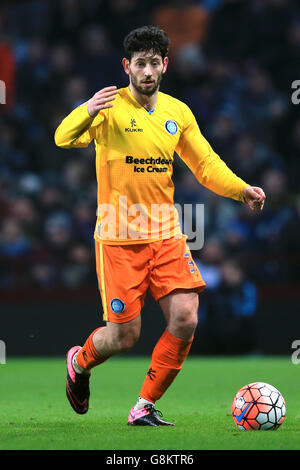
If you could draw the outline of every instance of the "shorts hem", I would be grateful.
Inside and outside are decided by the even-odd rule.
[[[103,316],[103,320],[107,322],[115,323],[119,324],[120,323],[125,323],[130,321],[134,319],[140,315],[141,311],[141,309],[139,309],[132,314],[128,315],[125,317],[120,315],[120,317],[117,317],[109,318],[106,320],[104,320],[104,314]]]
[[[189,285],[179,286],[173,287],[175,286],[165,288],[161,293],[155,296],[153,294],[153,296],[157,302],[158,301],[163,297],[170,294],[172,291],[179,290],[193,290],[197,292],[197,293],[201,293],[205,288],[206,287],[206,283],[204,281],[200,283],[197,282],[195,285]]]

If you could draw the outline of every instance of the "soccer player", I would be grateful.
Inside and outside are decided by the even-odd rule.
[[[161,80],[167,69],[169,40],[164,31],[154,26],[144,26],[129,33],[124,40],[125,53],[122,63],[129,80],[129,86],[118,90],[116,86],[109,86],[96,92],[90,100],[74,109],[61,123],[55,132],[55,142],[61,148],[86,147],[94,140],[96,155],[96,173],[98,185],[98,209],[94,235],[97,277],[102,301],[104,326],[93,331],[82,347],[74,346],[67,352],[67,376],[66,393],[72,407],[79,414],[87,413],[89,404],[89,382],[92,368],[102,363],[112,356],[129,350],[138,339],[141,327],[141,313],[147,289],[159,304],[166,320],[166,329],[154,348],[150,365],[136,402],[128,415],[128,425],[174,425],[164,420],[155,405],[175,379],[189,352],[197,325],[198,295],[206,286],[192,258],[186,236],[181,233],[178,212],[174,209],[172,173],[173,156],[175,151],[184,161],[201,184],[218,194],[248,204],[252,210],[262,210],[265,198],[263,190],[249,185],[234,174],[213,150],[201,133],[190,109],[182,102],[159,91]]]

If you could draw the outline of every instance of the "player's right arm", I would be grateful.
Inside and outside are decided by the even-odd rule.
[[[77,107],[64,119],[56,130],[54,138],[56,145],[63,148],[83,147],[87,147],[91,141],[96,137],[96,128],[104,121],[105,115],[99,111],[109,108],[113,106],[112,102],[115,98],[118,91],[116,86],[112,86],[104,88],[96,93],[94,95],[89,101]]]

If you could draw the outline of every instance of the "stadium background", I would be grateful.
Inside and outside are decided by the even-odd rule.
[[[5,342],[8,356],[27,356],[62,355],[73,344],[82,342],[101,321],[102,308],[96,281],[93,236],[96,208],[96,186],[93,148],[65,151],[54,146],[53,132],[65,115],[100,89],[107,85],[128,86],[121,65],[123,37],[132,29],[145,24],[155,24],[164,28],[171,38],[170,65],[160,89],[186,102],[191,108],[203,133],[232,170],[252,185],[261,186],[268,197],[263,213],[254,213],[234,201],[221,198],[201,187],[179,159],[175,161],[174,176],[176,203],[205,203],[205,241],[203,249],[192,253],[207,283],[207,290],[200,296],[199,325],[191,354],[291,354],[291,342],[299,337],[300,257],[300,195],[298,182],[300,141],[299,105],[291,103],[292,81],[299,79],[300,11],[293,0],[205,0],[199,1],[77,0],[0,2],[0,79],[6,83],[6,105],[0,104],[0,339]],[[149,296],[143,312],[143,328],[140,340],[129,354],[149,354],[164,326],[160,310]]]

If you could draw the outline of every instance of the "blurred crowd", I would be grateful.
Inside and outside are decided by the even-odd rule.
[[[76,106],[87,100],[102,87],[111,85],[128,86],[121,66],[123,37],[132,29],[147,24],[155,24],[165,29],[171,38],[170,65],[160,89],[186,102],[194,113],[203,134],[231,169],[251,185],[263,187],[267,197],[264,211],[256,214],[242,204],[217,196],[201,186],[179,158],[175,157],[174,176],[176,203],[205,203],[205,239],[203,249],[192,253],[208,286],[202,314],[204,319],[211,308],[217,316],[226,303],[235,316],[248,317],[254,314],[256,307],[256,286],[262,283],[282,284],[300,281],[300,192],[298,183],[300,140],[300,107],[291,102],[291,83],[299,77],[300,25],[300,10],[293,0],[206,0],[199,1],[79,0],[33,0],[0,3],[0,79],[6,82],[6,105],[1,105],[0,134],[0,289],[35,286],[40,288],[69,287],[76,288],[96,283],[93,235],[96,211],[96,189],[94,147],[66,151],[56,147],[53,139],[54,131],[63,118]],[[220,297],[211,296],[217,289]]]

